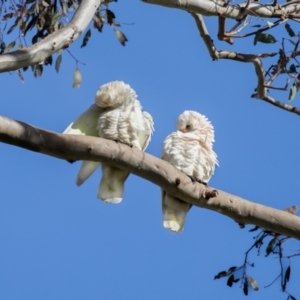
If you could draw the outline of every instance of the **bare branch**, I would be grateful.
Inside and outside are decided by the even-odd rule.
[[[244,62],[249,62],[253,63],[255,68],[256,74],[258,78],[257,88],[256,89],[258,97],[261,98],[265,96],[265,92],[266,90],[264,86],[265,77],[264,72],[263,65],[259,57],[263,57],[272,56],[276,55],[276,53],[269,53],[253,55],[248,54],[244,54],[227,51],[219,51],[219,58],[228,59]]]
[[[289,83],[291,80],[291,78],[288,78],[284,87],[279,87],[267,85],[265,83],[264,87],[265,85],[265,88],[279,90],[286,91],[288,87]]]
[[[287,19],[283,20],[278,20],[275,22],[274,22],[272,26],[266,26],[262,28],[257,30],[243,35],[238,35],[240,36],[234,35],[232,33],[232,38],[243,38],[248,37],[252,35],[255,35],[274,28],[275,27],[284,23],[287,22]]]
[[[41,41],[27,48],[20,49],[9,53],[0,55],[0,73],[19,69],[23,67],[41,62],[54,53],[67,47],[76,40],[89,24],[97,8],[104,1],[98,0],[82,0],[71,22],[65,27],[49,35]]]
[[[299,4],[300,1],[298,0],[292,0],[292,1],[281,4],[281,7],[283,7],[293,4]]]
[[[206,200],[203,196],[206,190],[205,186],[199,183],[192,183],[189,177],[182,173],[170,164],[149,154],[109,140],[86,136],[64,135],[40,129],[24,123],[0,116],[0,141],[9,144],[69,161],[84,160],[90,160],[104,162],[108,162],[113,165],[117,166],[145,179],[159,186],[168,192],[185,201],[197,206],[215,211],[227,216],[239,223],[244,224],[254,224],[259,227],[268,229],[300,240],[300,218],[287,212],[275,209],[245,200],[237,196],[229,194],[219,190],[217,197]]]
[[[300,115],[300,109],[297,108],[288,104],[285,104],[267,95],[266,94],[267,87],[269,88],[280,89],[278,88],[270,87],[270,85],[273,81],[279,74],[282,68],[277,67],[277,71],[269,81],[265,84],[265,74],[262,62],[260,58],[274,57],[278,53],[265,53],[253,55],[251,54],[243,54],[230,51],[223,51],[225,50],[218,51],[214,45],[214,44],[205,25],[203,18],[200,14],[191,13],[196,22],[197,27],[204,42],[210,54],[213,59],[227,59],[234,60],[242,62],[250,62],[254,64],[255,69],[258,80],[256,91],[251,97],[259,99],[267,102],[275,106],[283,109],[290,112]],[[298,51],[294,51],[294,54],[297,55]],[[285,90],[289,81],[288,81],[286,85]]]
[[[200,14],[191,13],[196,22],[197,27],[204,42],[209,52],[213,59],[229,59],[238,61],[243,62],[250,62],[254,64],[256,73],[258,78],[258,82],[256,90],[259,97],[261,98],[265,96],[265,88],[264,86],[265,78],[263,66],[260,58],[271,57],[277,54],[275,53],[267,53],[254,55],[248,54],[244,54],[228,51],[218,51],[215,47],[206,27],[203,18]]]
[[[228,31],[228,35],[229,34],[232,36],[236,35],[238,33],[248,26],[250,24],[250,20],[252,20],[248,17],[246,16],[241,20],[237,21],[237,23]]]
[[[296,113],[294,114],[300,115],[300,109],[296,107],[292,106],[288,104],[283,103],[269,96],[266,96],[260,99],[261,100],[265,101],[275,106],[285,110],[289,112]]]
[[[213,60],[217,60],[219,56],[218,53],[218,52],[208,32],[207,28],[203,19],[202,15],[194,13],[191,13],[192,17],[194,18],[201,37],[202,37],[203,40]]]

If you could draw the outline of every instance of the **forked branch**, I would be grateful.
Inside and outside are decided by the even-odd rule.
[[[291,105],[283,103],[267,95],[267,88],[274,80],[265,81],[265,72],[263,67],[262,58],[272,57],[278,54],[274,53],[250,54],[245,54],[222,50],[218,51],[215,46],[210,36],[206,26],[203,18],[201,14],[191,13],[191,14],[195,21],[201,37],[203,40],[209,53],[213,60],[222,59],[228,59],[248,63],[253,63],[258,81],[255,93],[251,97],[265,101],[273,105],[290,112],[300,115],[300,109]],[[279,72],[282,70],[278,67]]]

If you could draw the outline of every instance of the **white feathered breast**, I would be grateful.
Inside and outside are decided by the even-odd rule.
[[[195,180],[198,180],[204,182],[208,182],[215,170],[215,165],[218,165],[217,157],[216,153],[212,150],[214,139],[214,131],[212,126],[206,117],[196,112],[187,111],[179,116],[177,124],[178,129],[180,129],[187,124],[192,124],[193,128],[192,132],[182,132],[178,130],[167,137],[164,142],[162,158],[170,163],[187,175],[191,177]]]

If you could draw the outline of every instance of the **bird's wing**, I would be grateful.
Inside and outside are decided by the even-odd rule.
[[[66,128],[63,133],[64,134],[84,135],[93,136],[99,137],[99,133],[97,129],[97,122],[99,117],[104,110],[104,109],[99,107],[95,104],[93,104]]]
[[[163,226],[167,229],[173,232],[179,233],[183,231],[186,216],[188,212],[191,207],[191,205],[162,190],[162,202],[163,222]],[[184,149],[185,142],[180,138],[180,134],[178,132],[174,132],[167,136],[164,142],[162,154],[162,159],[169,162],[177,168],[180,169],[184,166],[185,162]]]
[[[161,158],[166,161],[170,162],[171,157],[170,153],[172,146],[173,137],[171,136],[175,133],[173,133],[169,135],[165,138],[163,145],[162,153]]]
[[[67,127],[63,133],[64,134],[85,135],[99,137],[99,131],[97,128],[97,122],[99,117],[104,110],[103,108],[99,108],[97,105],[93,104],[74,121]],[[83,161],[80,168],[75,181],[76,185],[79,186],[85,182],[91,175],[100,165],[100,162],[88,161]]]
[[[154,124],[152,116],[147,112],[142,112],[142,113],[144,124],[144,130],[141,130],[140,129],[138,138],[140,146],[141,146],[142,150],[145,150],[151,140],[151,137],[154,131]]]
[[[184,141],[180,138],[180,134],[177,132],[173,132],[165,138],[163,146],[161,158],[166,161],[167,161],[173,165],[177,168],[181,170],[181,166],[185,161],[186,157],[184,151],[186,146]]]

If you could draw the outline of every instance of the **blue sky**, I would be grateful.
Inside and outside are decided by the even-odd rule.
[[[131,174],[127,182],[123,202],[118,205],[105,205],[95,197],[100,177],[99,170],[79,189],[74,182],[80,163],[70,164],[64,161],[0,143],[1,184],[0,203],[0,299],[192,299],[241,299],[245,297],[238,285],[228,289],[225,280],[212,280],[218,272],[243,263],[245,251],[251,246],[254,234],[248,233],[249,226],[242,230],[230,219],[215,212],[194,208],[189,212],[184,232],[180,236],[167,231],[162,227],[160,192],[158,187]],[[35,79],[28,70],[24,75],[26,83],[22,84],[14,72],[1,74],[1,91],[0,114],[51,131],[62,132],[79,114],[93,103],[95,93],[100,85],[112,80],[123,80],[135,89],[144,108],[153,115],[156,131],[146,152],[160,157],[163,140],[175,127],[176,118],[184,110],[195,110],[206,115],[214,124],[216,135],[215,148],[220,164],[210,182],[211,186],[259,203],[280,209],[300,203],[298,196],[300,159],[299,152],[300,142],[297,135],[300,118],[251,97],[256,83],[253,65],[227,61],[213,62],[200,38],[193,20],[188,14],[177,10],[148,5],[138,1],[120,1],[111,5],[118,21],[135,25],[123,25],[121,29],[130,40],[125,48],[119,44],[111,28],[105,27],[101,35],[94,30],[87,47],[80,49],[82,37],[70,48],[72,54],[87,65],[79,65],[83,75],[82,86],[78,89],[72,89],[72,75],[77,63],[65,51],[59,74],[52,68],[45,67],[42,78]],[[251,292],[247,299],[286,299],[287,295],[281,294],[279,282],[268,288],[264,289],[280,272],[277,261],[271,257],[257,257],[254,251],[249,259],[257,266],[248,272],[259,282],[260,292]],[[248,53],[278,51],[279,44],[268,45],[260,44],[253,48],[253,39],[237,40],[233,50]],[[297,279],[300,274],[299,258],[292,259],[292,274],[288,290],[296,297],[300,295]],[[219,49],[233,49],[233,46],[218,42],[216,36],[217,28],[215,19],[206,19],[210,31]],[[285,246],[289,253],[299,249],[299,243],[291,241]],[[285,103],[288,93],[271,93]],[[298,95],[293,103],[300,107]]]

